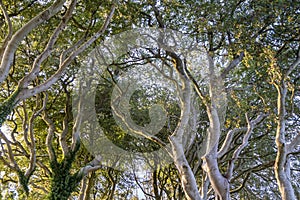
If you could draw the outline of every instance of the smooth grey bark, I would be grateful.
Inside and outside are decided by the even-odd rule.
[[[262,121],[264,114],[260,114],[257,118],[251,121],[248,118],[246,113],[246,118],[248,127],[237,128],[229,131],[222,146],[218,152],[218,146],[220,141],[222,120],[220,119],[226,107],[226,96],[223,85],[222,81],[222,77],[224,77],[224,74],[219,75],[215,72],[215,68],[212,57],[208,54],[209,64],[209,69],[210,73],[209,78],[209,94],[210,100],[204,102],[209,120],[210,125],[207,131],[208,132],[206,146],[206,153],[202,158],[203,162],[202,169],[207,173],[208,177],[213,189],[216,194],[216,198],[223,200],[230,200],[230,180],[231,180],[234,168],[234,163],[237,159],[242,150],[248,145],[248,141],[250,137],[253,130],[258,123]],[[233,135],[237,132],[241,131],[247,131],[243,137],[243,142],[237,148],[234,152],[228,166],[226,174],[222,174],[219,168],[218,163],[218,159],[222,156],[227,152],[232,141]],[[234,66],[236,66],[238,62],[235,60],[233,60]],[[240,60],[243,56],[242,54]]]
[[[204,164],[203,163],[203,168],[206,172],[208,175],[208,176],[213,188],[217,195],[220,200],[230,200],[229,186],[230,186],[228,179],[223,176],[220,171],[218,166],[217,155],[217,145],[214,146],[216,147],[213,147],[212,151],[203,158]]]
[[[277,123],[276,138],[277,154],[274,167],[275,175],[278,185],[281,196],[283,200],[289,200],[296,199],[296,198],[292,184],[290,178],[290,173],[289,168],[290,163],[288,159],[288,151],[285,136],[285,127],[286,119],[285,121],[286,112],[285,103],[287,91],[286,84],[284,81],[280,87],[280,85],[276,85],[276,86],[278,93],[278,98],[277,102],[278,110],[278,118]]]
[[[273,74],[274,75],[273,84],[276,87],[278,95],[277,96],[277,123],[276,138],[275,140],[277,148],[277,154],[274,166],[275,175],[281,196],[283,200],[289,200],[296,199],[295,192],[292,185],[291,181],[290,172],[290,165],[289,154],[293,152],[298,144],[300,146],[300,131],[292,141],[288,144],[285,137],[286,131],[286,99],[288,90],[287,85],[288,79],[289,81],[289,76],[292,72],[300,63],[300,49],[299,47],[296,60],[291,64],[287,72],[279,77]],[[274,69],[274,73],[278,72],[279,69]]]
[[[192,88],[190,79],[188,77],[185,65],[183,61],[179,57],[179,56],[172,52],[167,53],[176,61],[175,66],[181,82],[181,86],[177,85],[177,92],[179,96],[180,100],[181,108],[181,113],[180,117],[179,122],[173,134],[169,138],[172,148],[172,156],[175,164],[179,172],[181,180],[181,184],[183,188],[185,195],[188,200],[202,200],[198,188],[194,174],[186,158],[184,150],[184,144],[183,139],[184,135],[188,130],[191,109],[192,95]]]
[[[208,139],[206,145],[206,152],[202,159],[203,161],[203,169],[207,174],[209,178],[211,184],[218,198],[222,200],[230,200],[229,189],[229,183],[228,179],[223,176],[219,169],[218,164],[218,148],[219,140],[221,133],[220,111],[222,107],[226,106],[223,101],[224,101],[222,81],[221,77],[218,76],[215,71],[215,67],[213,62],[213,58],[208,54],[209,66],[209,93],[210,101],[205,101],[206,109],[210,124],[208,130],[207,129],[208,135],[207,134]]]

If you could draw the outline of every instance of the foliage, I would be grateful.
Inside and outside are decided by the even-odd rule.
[[[262,113],[266,114],[266,118],[255,127],[246,147],[242,150],[234,164],[234,172],[230,180],[230,194],[232,199],[279,199],[280,195],[273,168],[278,150],[276,143],[276,130],[278,123],[278,91],[276,87],[286,82],[287,88],[285,126],[285,145],[289,144],[297,137],[300,127],[300,91],[299,62],[286,78],[285,75],[299,58],[300,40],[299,3],[291,0],[282,0],[200,1],[189,0],[149,1],[89,1],[78,0],[66,25],[49,50],[50,54],[39,64],[39,69],[34,78],[26,84],[23,81],[31,72],[59,24],[65,20],[64,16],[73,1],[66,1],[56,14],[34,28],[16,44],[8,74],[1,84],[0,95],[0,182],[0,198],[11,199],[57,199],[80,198],[93,196],[102,199],[133,199],[137,190],[150,199],[185,199],[181,181],[181,175],[174,164],[162,168],[158,163],[148,163],[152,173],[145,172],[143,177],[131,172],[123,172],[99,165],[94,171],[83,174],[84,169],[95,167],[94,158],[83,146],[73,141],[76,128],[76,117],[72,115],[72,101],[71,95],[79,69],[83,65],[86,55],[106,38],[136,27],[163,27],[179,31],[193,39],[208,51],[223,76],[227,99],[227,108],[218,114],[222,121],[218,150],[221,148],[230,130],[247,127],[248,123],[245,114],[252,120]],[[132,64],[130,55],[148,62],[164,62],[159,59],[149,59],[157,49],[149,49],[135,53],[129,52],[108,68],[98,89],[95,99],[99,124],[103,129],[107,138],[118,146],[128,151],[145,152],[162,148],[159,144],[144,138],[136,137],[123,131],[115,121],[110,107],[112,91],[116,81],[129,71],[138,67],[141,61]],[[168,114],[168,122],[156,136],[166,144],[180,122],[180,108],[177,101],[163,88],[155,87],[155,97],[146,87],[134,92],[130,100],[130,115],[137,125],[144,126],[150,123],[149,108],[156,103],[163,105]],[[5,60],[3,56],[8,43],[26,23],[58,1],[16,0],[0,0],[0,44],[1,66]],[[209,119],[205,104],[201,99],[197,98],[194,103],[198,110],[196,131],[192,134],[194,141],[185,151],[185,155],[196,179],[198,188],[203,189],[207,188],[207,199],[216,198],[211,182],[206,185],[207,174],[201,167],[203,163],[203,151],[200,147],[205,146],[208,135]],[[224,178],[235,151],[243,142],[245,131],[239,131],[234,134],[227,152],[217,159],[218,167]],[[288,154],[288,163],[290,167],[291,181],[296,194],[299,193],[299,146]],[[108,26],[96,40],[77,56],[72,57],[80,45],[96,35],[103,25],[109,12],[115,4],[116,10]],[[209,88],[197,70],[198,66],[194,66],[196,70],[192,74],[204,95],[209,98]],[[50,86],[36,93],[34,91],[58,73],[60,73]],[[238,64],[226,71],[233,60],[239,60]],[[67,62],[70,55],[70,63],[62,67],[63,61]],[[24,189],[18,190],[17,176],[20,185]]]

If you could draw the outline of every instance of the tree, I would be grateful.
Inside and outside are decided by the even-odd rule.
[[[229,74],[245,57],[244,64],[253,68],[263,62],[262,66],[267,67],[273,63],[265,57],[270,56],[270,49],[279,47],[277,43],[272,43],[272,41],[281,41],[272,34],[268,34],[269,31],[274,31],[271,27],[278,27],[277,23],[284,24],[280,26],[283,27],[288,23],[272,13],[264,17],[269,2],[262,2],[258,3],[241,1],[239,2],[216,2],[209,4],[208,2],[202,3],[190,3],[192,8],[198,7],[195,13],[191,10],[180,7],[180,13],[186,12],[193,16],[199,16],[203,18],[202,22],[207,24],[199,24],[202,35],[199,33],[198,22],[192,18],[189,22],[191,26],[190,29],[186,28],[186,24],[182,26],[174,25],[181,21],[177,18],[182,18],[183,14],[179,15],[174,14],[179,10],[176,4],[171,4],[153,3],[150,8],[154,11],[150,14],[145,16],[149,19],[147,23],[152,25],[154,20],[160,28],[165,28],[170,27],[180,30],[190,30],[199,41],[203,41],[209,53],[210,71],[215,71],[215,61],[221,58],[220,54],[224,53],[228,55],[227,58],[231,61],[227,67],[223,69],[221,77],[226,79]],[[226,138],[223,142],[222,148],[218,152],[218,146],[220,146],[221,128],[220,112],[212,99],[219,99],[218,95],[222,93],[220,89],[216,90],[215,76],[213,72],[214,77],[210,82],[210,94],[208,102],[195,82],[183,78],[181,84],[187,87],[182,88],[185,94],[189,94],[189,84],[193,83],[198,94],[204,101],[210,124],[207,137],[214,141],[208,144],[210,150],[202,159],[207,167],[206,170],[213,188],[219,198],[224,199],[229,199],[229,192],[230,184],[228,183],[232,178],[235,163],[239,158],[241,151],[247,146],[254,127],[266,116],[269,115],[271,120],[274,116],[271,110],[274,104],[270,103],[261,106],[258,102],[267,100],[259,92],[255,91],[251,95],[253,107],[245,106],[251,109],[251,121],[246,114],[246,122],[249,127],[237,127],[228,132]],[[181,151],[180,155],[182,155],[182,144],[180,144],[182,134],[177,135],[179,128],[173,134],[179,137],[172,141],[173,149],[173,157],[181,176],[182,185],[188,198],[194,199],[200,199],[195,178],[190,168],[189,164],[184,157],[180,158],[176,157],[178,151]],[[270,7],[276,12],[281,14],[287,19],[294,22],[293,18],[296,7],[291,5],[292,9],[282,9],[283,2],[273,2]],[[250,81],[254,81],[255,85],[250,87],[256,90],[256,87],[263,88],[271,87],[258,82],[260,78],[268,76],[266,68],[260,70],[259,77],[254,77],[250,74]],[[182,115],[181,122],[178,126],[187,126],[187,121],[183,120],[184,113],[189,113],[189,95],[182,97]],[[234,151],[229,149],[233,138],[235,134],[243,131],[247,131],[244,136],[241,144],[235,147]],[[167,53],[174,61],[179,75],[185,76],[183,71],[182,63],[185,63],[175,54]],[[224,174],[219,166],[219,159],[226,154],[232,155],[227,169]],[[291,29],[292,35],[288,42],[297,40],[296,34]],[[253,114],[257,114],[260,107],[265,111],[255,119]],[[279,162],[269,162],[261,166],[270,167],[273,163],[277,164]],[[244,77],[252,72],[245,70],[240,74]],[[221,10],[215,9],[217,3],[224,5]],[[262,41],[259,37],[269,37],[269,42]],[[238,104],[246,104],[247,100],[238,100]],[[255,61],[249,64],[249,60],[250,55],[252,59],[256,55]],[[267,97],[274,103],[274,94]],[[296,137],[292,145],[298,144],[298,137]],[[234,84],[231,79],[227,79],[227,84]],[[298,64],[298,58],[296,62],[292,65],[294,69]],[[238,14],[238,11],[245,11],[246,14]],[[295,29],[296,21],[290,28]],[[258,96],[260,98],[253,98],[253,94]],[[277,32],[276,35],[284,36]],[[270,154],[274,151],[270,148]],[[246,109],[245,113],[250,111]],[[286,44],[281,48],[285,48]],[[175,143],[179,143],[176,147]]]
[[[68,78],[64,80],[62,76],[67,76],[66,69],[76,70],[76,57],[87,49],[98,39],[103,37],[115,10],[115,3],[96,3],[76,1],[56,1],[52,2],[22,1],[23,7],[19,7],[19,3],[14,1],[0,2],[2,13],[2,20],[6,21],[0,25],[6,30],[6,35],[1,35],[2,42],[1,51],[0,81],[3,87],[1,91],[2,97],[0,109],[0,126],[7,119],[12,122],[5,126],[11,126],[11,139],[1,131],[1,137],[6,146],[2,146],[3,153],[1,158],[5,165],[18,175],[19,181],[28,196],[29,189],[28,184],[38,166],[52,177],[49,199],[67,199],[76,188],[81,179],[88,173],[99,168],[97,158],[93,161],[80,169],[75,173],[71,173],[71,167],[79,147],[79,141],[75,123],[72,135],[72,143],[67,137],[71,124],[70,96]],[[66,96],[66,106],[64,119],[60,117],[55,119],[48,115],[51,108],[51,101],[55,100],[46,93],[41,94],[59,81],[63,82],[59,89],[54,87],[52,92],[58,94],[62,88]],[[58,125],[62,125],[62,131],[59,137],[59,143],[62,149],[62,158],[58,157],[53,145],[55,134]],[[48,133],[43,132],[44,138],[36,133],[39,129],[35,128],[36,122],[40,115],[49,128]],[[36,153],[37,148],[47,148],[50,161],[50,167],[38,158],[42,155]],[[46,147],[36,143],[37,139],[44,140],[47,135]],[[26,159],[19,160],[17,156],[19,150]],[[101,23],[93,23],[96,18]],[[20,66],[24,66],[25,71],[21,71]],[[21,137],[17,136],[18,132],[22,133]],[[37,105],[32,104],[35,100]],[[24,142],[19,141],[24,138]],[[97,16],[100,12],[101,17]]]
[[[25,194],[27,199],[65,199],[72,197],[82,199],[97,198],[134,198],[134,182],[149,199],[280,199],[295,199],[298,195],[299,179],[299,105],[299,23],[297,19],[299,3],[291,1],[193,1],[121,1],[117,3],[84,1],[39,1],[33,0],[21,1],[0,1],[1,50],[0,79],[1,84],[0,111],[1,185],[3,198],[21,198]],[[175,163],[163,167],[149,158],[144,161],[153,169],[151,175],[141,178],[130,172],[123,172],[102,166],[100,156],[91,155],[83,146],[79,136],[80,116],[73,117],[71,93],[77,85],[78,71],[84,64],[85,56],[107,36],[117,35],[134,27],[150,28],[167,28],[178,31],[203,46],[207,54],[207,73],[202,73],[178,52],[167,49],[145,49],[126,55],[108,67],[97,97],[99,105],[99,124],[105,128],[107,138],[124,149],[143,152],[163,148],[170,143],[172,148],[167,149]],[[165,89],[156,87],[156,94],[147,95],[148,86],[134,92],[129,103],[131,121],[125,120],[122,128],[115,123],[111,98],[104,98],[102,94],[112,93],[116,81],[131,69],[137,69],[145,63],[151,64],[151,69],[159,69],[161,63],[177,77],[174,83],[179,86],[174,90],[179,94],[176,100],[172,97],[167,100],[168,94]],[[125,133],[126,126],[138,129],[151,123],[151,103],[163,103],[168,114],[169,126],[164,126],[156,138],[146,134],[142,137]],[[16,190],[18,181],[24,188]],[[164,75],[169,75],[164,71],[160,72]]]

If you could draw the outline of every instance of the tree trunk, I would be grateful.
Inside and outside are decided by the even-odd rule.
[[[173,155],[174,162],[179,172],[182,186],[186,197],[189,200],[201,200],[200,194],[197,188],[197,185],[196,180],[188,162],[187,161],[185,156],[184,153],[182,145],[178,144],[178,141],[176,141],[172,138],[171,140],[173,139],[173,142],[171,142]]]
[[[207,173],[211,184],[215,192],[220,200],[230,200],[230,196],[229,189],[230,185],[228,181],[220,172],[218,166],[217,157],[216,151],[213,152],[205,156],[204,160],[204,164],[205,163],[203,167]]]
[[[217,198],[221,200],[230,200],[230,195],[229,191],[230,185],[227,178],[222,175],[219,169],[218,162],[218,148],[219,140],[221,133],[221,126],[220,117],[221,113],[219,113],[225,105],[226,99],[226,95],[224,92],[224,87],[222,84],[222,80],[215,73],[215,68],[214,63],[212,57],[208,56],[209,62],[209,86],[210,102],[206,102],[206,108],[209,120],[210,125],[208,131],[206,148],[206,152],[202,159],[203,159],[203,168],[206,172],[208,176],[213,189],[217,195],[216,199]]]
[[[290,163],[288,159],[288,152],[286,144],[285,135],[285,116],[286,114],[285,103],[287,91],[286,84],[283,80],[282,82],[282,86],[276,85],[275,85],[277,89],[278,93],[277,105],[278,111],[278,116],[276,136],[277,155],[276,157],[274,169],[280,193],[281,193],[282,200],[291,200],[296,199],[296,197],[291,183],[289,171],[289,167]]]
[[[54,170],[53,171],[53,177],[51,181],[51,188],[50,193],[48,197],[49,200],[68,200],[68,199],[73,191],[75,191],[75,190],[77,186],[83,178],[80,174],[76,174],[72,175],[70,173],[70,169],[67,165],[72,163],[68,163],[64,162],[64,164],[59,164],[58,162],[58,167]]]
[[[201,200],[200,193],[199,193],[195,177],[191,168],[185,156],[184,150],[183,139],[184,135],[186,132],[189,125],[189,117],[191,109],[191,94],[192,90],[188,79],[182,76],[181,79],[183,84],[182,88],[182,92],[180,97],[181,99],[181,111],[180,122],[176,128],[176,129],[170,138],[170,142],[172,147],[172,154],[174,162],[179,172],[182,186],[186,197],[189,200]]]

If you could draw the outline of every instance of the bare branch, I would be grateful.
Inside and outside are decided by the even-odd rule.
[[[26,107],[26,103],[24,99],[22,106],[23,110],[23,115],[24,115],[22,123],[23,135],[25,143],[28,146],[30,146],[30,143],[28,137],[28,113]]]
[[[231,182],[233,182],[238,179],[245,174],[255,172],[260,171],[267,168],[274,166],[275,160],[272,160],[266,163],[263,163],[256,166],[254,166],[242,171],[235,176],[231,179]]]
[[[78,112],[73,126],[72,137],[72,142],[71,147],[72,151],[75,151],[77,145],[79,144],[80,140],[80,128],[82,121],[82,108],[83,100],[82,95],[80,95],[80,99],[78,105]],[[66,146],[65,148],[67,148]]]
[[[50,192],[49,191],[45,189],[47,188],[40,186],[39,186],[32,182],[30,184],[35,188],[41,190],[46,194]]]
[[[14,166],[12,166],[9,160],[8,160],[0,154],[0,159],[4,164],[6,166],[13,170],[16,170]]]
[[[60,63],[64,63],[63,62],[66,58],[67,55],[73,52],[81,46],[86,40],[87,34],[86,34],[74,44],[70,47],[61,53],[60,58]]]
[[[42,161],[37,160],[37,164],[40,168],[44,170],[45,174],[49,175],[50,176],[52,172],[51,172],[47,166],[41,162]]]
[[[144,188],[139,181],[137,175],[136,177],[136,173],[134,173],[134,179],[139,188],[143,193],[143,194],[153,198],[154,198],[156,197],[146,191],[145,190]]]
[[[153,3],[152,6],[152,7],[155,14],[156,19],[159,25],[159,28],[165,28],[165,23],[164,25],[163,19],[158,9],[158,7],[157,9]]]
[[[84,200],[86,193],[85,195],[86,188],[87,190],[87,186],[88,178],[86,177],[84,177],[81,182],[81,186],[79,200]]]
[[[192,83],[193,86],[197,94],[200,98],[206,107],[208,104],[207,100],[205,96],[202,92],[199,85],[193,76],[187,68],[186,70],[188,77]]]
[[[112,107],[111,105],[114,114],[125,124],[129,131],[133,133],[143,137],[158,144],[162,147],[165,148],[166,146],[166,144],[161,140],[157,137],[153,135],[143,127],[139,127],[132,122],[132,120],[126,117],[125,116],[120,110],[121,109],[117,109],[118,106],[116,102],[117,102],[118,98],[116,98],[112,103]]]
[[[209,178],[206,172],[205,173],[204,171],[202,172],[206,174],[203,174],[202,179],[201,195],[201,198],[205,200],[206,199],[207,199],[208,190],[209,184],[210,183]]]
[[[230,191],[230,193],[234,193],[238,192],[245,187],[246,183],[249,178],[251,174],[249,171],[247,174],[246,172],[246,177],[243,178],[241,185],[237,188],[234,189]]]

